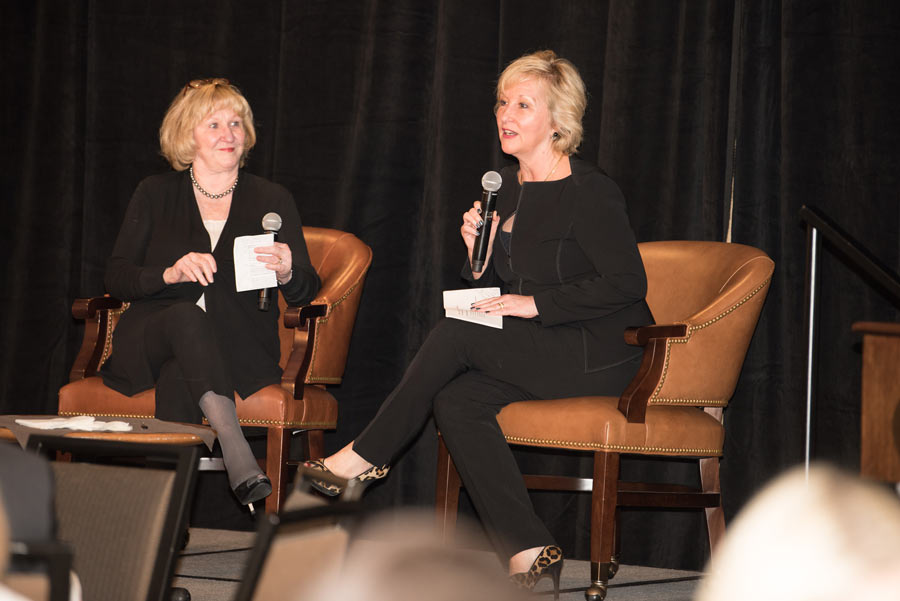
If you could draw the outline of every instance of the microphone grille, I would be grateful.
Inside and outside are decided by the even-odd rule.
[[[482,184],[483,189],[491,192],[495,192],[499,190],[502,184],[502,178],[498,172],[494,171],[488,171],[483,175]]]
[[[275,232],[279,231],[282,225],[282,219],[279,214],[273,212],[269,212],[263,217],[262,222],[262,226],[264,231],[271,231]]]

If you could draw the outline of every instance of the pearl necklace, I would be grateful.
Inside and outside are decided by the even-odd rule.
[[[238,177],[236,177],[230,188],[219,194],[212,194],[203,189],[195,178],[192,164],[189,169],[190,179],[199,192],[205,196],[212,199],[219,199],[224,197],[233,192],[238,183]]]

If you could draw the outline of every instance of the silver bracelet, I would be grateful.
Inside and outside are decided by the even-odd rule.
[[[283,282],[279,280],[276,278],[278,285],[284,285],[289,282],[292,278],[293,274],[293,270],[292,268],[289,272],[287,279]]]

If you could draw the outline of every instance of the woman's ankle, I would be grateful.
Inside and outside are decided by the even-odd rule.
[[[356,477],[373,466],[352,449],[352,441],[339,451],[328,457],[323,460],[327,468],[334,474],[340,477],[348,479]]]

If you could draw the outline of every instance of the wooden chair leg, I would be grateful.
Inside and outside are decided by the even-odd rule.
[[[699,459],[702,491],[706,493],[716,493],[720,495],[718,506],[705,509],[711,555],[714,551],[717,545],[724,535],[725,529],[724,512],[721,500],[721,490],[719,474],[719,457]]]
[[[620,509],[616,506],[615,515],[615,520],[613,533],[614,537],[613,550],[608,576],[611,581],[617,573],[619,568],[619,558],[621,555],[621,539],[619,531],[620,521]]]
[[[608,582],[610,575],[615,545],[616,512],[619,471],[619,453],[594,452],[594,461],[591,524],[591,585],[585,592],[586,601],[603,601],[606,595]]]
[[[449,542],[452,538],[457,518],[459,494],[461,483],[459,475],[442,438],[439,433],[438,438],[438,452],[436,486],[436,515],[438,532],[444,542]]]
[[[287,463],[289,455],[291,431],[284,428],[272,427],[268,429],[267,440],[266,465],[266,473],[272,482],[273,489],[272,493],[266,500],[266,513],[273,513],[278,512],[286,496]]]

